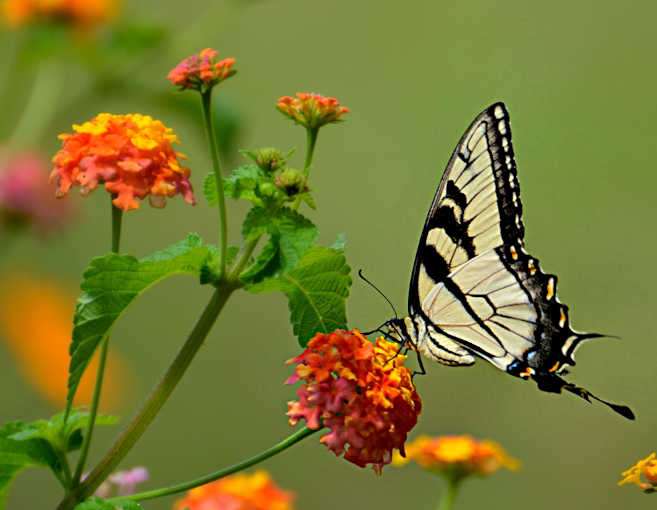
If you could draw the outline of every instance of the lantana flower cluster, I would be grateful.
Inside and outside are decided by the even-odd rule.
[[[296,391],[300,400],[288,403],[289,424],[294,425],[304,419],[308,428],[315,429],[326,427],[331,430],[321,438],[321,442],[336,454],[361,467],[369,465],[379,474],[384,466],[391,462],[393,450],[398,450],[404,455],[404,445],[408,433],[416,424],[421,408],[421,400],[413,384],[410,371],[403,365],[405,357],[398,354],[398,345],[380,338],[373,344],[358,331],[337,330],[329,334],[317,334],[308,344],[304,352],[288,362],[296,365],[294,374],[286,381],[290,385],[302,380],[302,386]]]
[[[318,129],[324,125],[341,121],[343,116],[350,112],[349,108],[342,106],[336,98],[332,97],[326,97],[319,94],[302,92],[304,93],[297,93],[295,97],[287,96],[280,97],[277,104],[277,109],[282,113],[304,127],[314,130]]]
[[[634,484],[646,492],[654,492],[657,488],[657,454],[654,452],[647,457],[641,460],[622,473],[622,478],[618,483],[619,486],[630,484]]]
[[[59,21],[68,22],[80,27],[90,27],[107,21],[115,15],[118,7],[118,0],[4,0],[3,5],[4,16],[10,26],[21,26],[36,21]]]
[[[293,493],[282,490],[275,484],[267,472],[263,471],[257,471],[253,474],[239,473],[199,487],[189,491],[184,499],[177,501],[174,507],[175,510],[293,510]]]
[[[428,471],[458,480],[470,475],[487,476],[503,468],[515,471],[519,466],[519,461],[509,456],[498,443],[487,440],[477,440],[467,435],[460,435],[450,436],[437,436],[439,437],[420,436],[406,446],[406,457],[395,456],[394,465],[401,466],[413,461]]]
[[[152,207],[164,207],[167,198],[180,194],[189,205],[195,203],[192,187],[189,179],[190,171],[179,162],[185,156],[174,150],[173,145],[180,142],[174,132],[160,121],[146,115],[138,114],[115,115],[102,112],[90,121],[73,126],[74,134],[60,134],[63,145],[53,159],[54,167],[50,178],[56,182],[58,196],[66,195],[72,186],[80,186],[82,194],[87,194],[95,189],[99,184],[104,183],[106,190],[114,195],[113,204],[124,211],[136,209],[140,206],[138,200],[149,196]]]
[[[183,89],[194,89],[202,92],[211,88],[234,75],[236,71],[233,67],[235,63],[235,58],[230,58],[218,59],[219,54],[216,50],[209,48],[205,48],[198,53],[184,59],[174,68],[168,73],[168,80],[173,84]]]

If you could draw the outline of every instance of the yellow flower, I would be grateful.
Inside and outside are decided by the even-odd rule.
[[[440,437],[421,436],[406,445],[406,458],[398,454],[393,459],[393,465],[401,466],[413,461],[425,469],[435,473],[458,479],[471,475],[487,476],[503,468],[515,471],[519,466],[519,461],[509,456],[498,443],[486,440],[478,440],[466,435]]]
[[[649,456],[644,459],[640,460],[634,465],[622,473],[622,478],[618,483],[619,486],[630,484],[635,484],[643,490],[647,492],[653,492],[657,487],[657,454],[653,452]]]

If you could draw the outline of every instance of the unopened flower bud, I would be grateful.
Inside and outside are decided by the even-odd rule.
[[[289,197],[295,196],[303,192],[307,191],[306,177],[301,171],[291,168],[287,168],[277,173],[274,181],[277,188],[281,190]]]
[[[260,169],[267,173],[271,173],[284,167],[286,162],[286,157],[279,149],[268,147],[262,148],[252,151],[245,151],[245,154],[253,160]]]

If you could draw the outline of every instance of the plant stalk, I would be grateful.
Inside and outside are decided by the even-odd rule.
[[[81,485],[68,496],[59,506],[57,510],[70,510],[79,502],[92,495],[98,487],[115,469],[140,438],[164,405],[187,370],[203,343],[232,292],[238,287],[223,283],[218,286],[185,343],[159,383],[152,392],[141,409],[108,452]]]
[[[220,274],[221,278],[225,275],[227,255],[227,220],[225,200],[222,175],[218,148],[212,112],[212,90],[210,89],[201,93],[204,122],[206,132],[209,144],[216,184],[218,201],[219,219],[220,227],[219,238],[220,260]]]
[[[446,489],[442,496],[438,509],[439,510],[452,510],[457,496],[459,491],[460,485],[460,480],[453,478],[447,479]]]
[[[311,429],[304,427],[270,448],[248,459],[233,465],[208,474],[202,477],[186,482],[167,487],[144,492],[120,498],[111,499],[108,501],[118,503],[125,500],[142,501],[181,493],[217,480],[246,469],[280,453],[322,429]]]
[[[89,416],[89,420],[83,442],[78,462],[72,480],[72,487],[79,485],[87,460],[92,440],[101,397],[109,346],[109,337],[107,336],[101,341],[99,362]],[[116,207],[110,202],[112,222],[111,247],[113,253],[118,253],[120,249],[120,245],[122,226],[122,210]]]

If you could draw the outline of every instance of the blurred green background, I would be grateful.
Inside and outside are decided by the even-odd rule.
[[[237,58],[238,75],[218,89],[222,99],[240,116],[240,147],[274,146],[303,148],[303,133],[273,109],[278,96],[306,90],[335,96],[352,109],[345,123],[322,130],[312,177],[319,209],[308,214],[319,225],[325,244],[346,232],[348,260],[354,270],[361,268],[403,309],[416,244],[433,192],[455,143],[474,116],[491,102],[504,99],[511,114],[527,231],[527,247],[547,271],[558,273],[560,298],[571,307],[574,327],[622,336],[583,346],[570,379],[613,401],[628,403],[637,413],[637,422],[627,422],[600,405],[590,405],[570,395],[548,395],[481,362],[466,370],[430,365],[428,376],[416,379],[425,407],[414,434],[465,433],[495,440],[523,462],[522,471],[466,482],[456,509],[618,509],[655,505],[636,489],[615,487],[621,471],[654,449],[657,415],[652,389],[656,382],[654,232],[655,145],[657,112],[654,22],[657,10],[655,2],[561,1],[546,3],[516,1],[362,2],[338,0],[328,3],[297,0],[245,2],[126,0],[122,18],[161,24],[171,30],[168,48],[135,61],[120,91],[109,87],[74,98],[85,78],[72,73],[58,96],[75,99],[35,143],[48,156],[57,149],[56,134],[100,111],[152,113],[177,130],[187,152],[200,204],[192,209],[176,198],[162,211],[144,207],[126,218],[123,250],[141,256],[182,238],[190,230],[214,240],[216,213],[205,205],[199,191],[209,163],[198,123],[168,107],[180,98],[163,82],[167,71],[183,57],[208,45]],[[290,433],[284,414],[294,389],[282,385],[290,370],[283,362],[298,352],[283,296],[239,294],[230,302],[190,372],[154,424],[124,463],[124,467],[140,464],[150,467],[152,488],[200,475],[260,451]],[[436,508],[442,482],[416,467],[386,468],[382,478],[337,459],[313,438],[263,465],[283,488],[297,492],[296,509]],[[161,284],[129,310],[112,335],[112,342],[130,364],[135,383],[118,412],[127,420],[170,361],[212,291],[180,277]],[[1,265],[5,273],[19,270],[60,279],[74,289],[90,257],[109,251],[109,222],[106,197],[100,191],[81,202],[75,227],[46,241],[24,237],[12,244]],[[41,418],[55,411],[23,381],[8,350],[0,343],[0,420]],[[33,68],[11,60],[17,34],[6,29],[0,36],[0,68],[19,65],[1,105],[0,134],[8,136],[24,102]],[[53,509],[60,490],[44,473],[22,475],[9,499],[11,509]],[[355,281],[348,307],[350,325],[367,329],[390,317],[384,302],[360,281]],[[95,460],[107,449],[116,430],[101,430],[91,454]],[[245,207],[230,203],[230,230],[235,242]],[[131,80],[165,92],[155,102],[143,91],[131,94]],[[145,503],[146,510],[170,509],[170,499]]]

